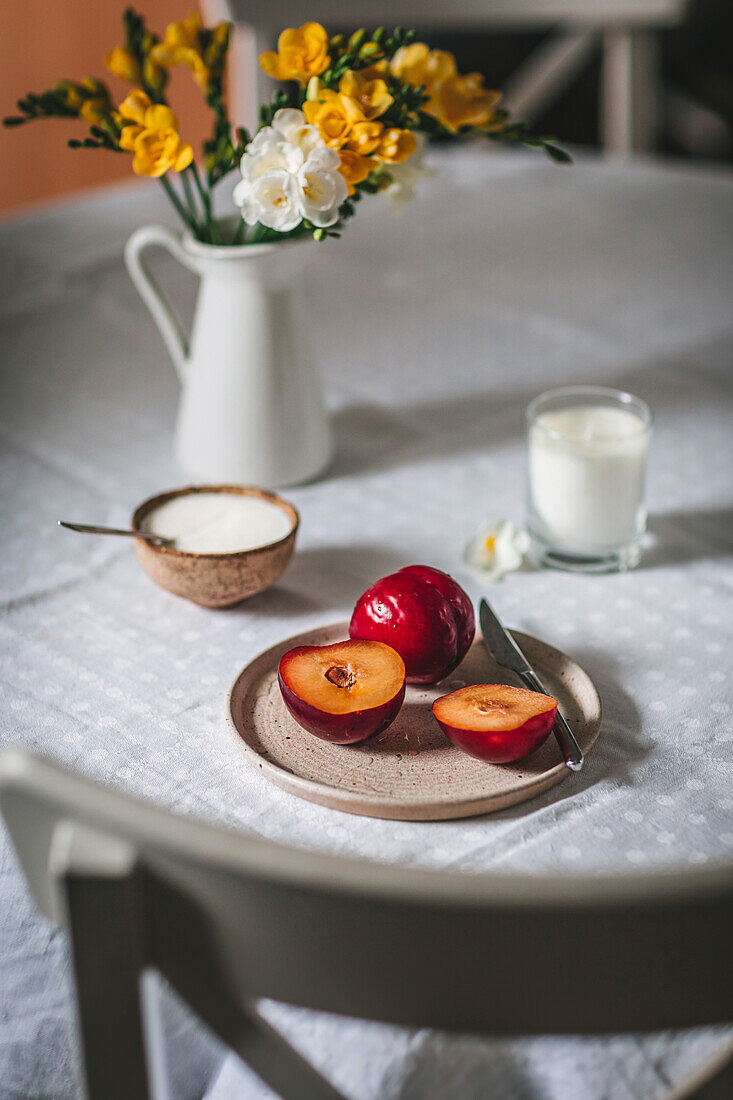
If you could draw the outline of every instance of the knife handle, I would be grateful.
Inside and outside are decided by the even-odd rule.
[[[563,754],[567,767],[575,772],[581,770],[584,760],[583,754],[568,724],[558,709],[553,729],[554,734]],[[526,686],[531,690],[546,695],[547,691],[537,676],[532,671],[525,671],[518,674]]]

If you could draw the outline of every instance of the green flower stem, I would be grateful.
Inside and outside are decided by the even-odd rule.
[[[241,218],[233,239],[232,241],[232,245],[237,246],[244,243],[247,226],[243,218]]]
[[[248,243],[253,244],[263,242],[271,232],[267,227],[258,222],[254,227],[249,237]]]
[[[164,175],[160,177],[160,181],[164,188],[171,202],[184,223],[196,236],[198,231],[195,223],[179,198],[174,188]]]
[[[194,195],[187,172],[184,170],[181,175],[186,204],[192,219],[196,227],[196,235],[201,236],[204,226],[199,222],[197,209]],[[204,209],[204,218],[206,218],[206,210]]]
[[[192,162],[190,169],[199,194],[204,211],[212,242],[220,245],[224,243],[218,226],[213,216],[212,209],[211,195],[210,191],[203,186],[196,164]]]

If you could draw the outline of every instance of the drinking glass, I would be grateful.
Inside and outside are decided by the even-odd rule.
[[[531,555],[538,564],[579,572],[609,572],[633,568],[640,559],[642,538],[646,528],[645,479],[652,415],[647,403],[628,393],[603,387],[575,386],[547,391],[533,400],[527,408],[529,460],[528,499],[528,527],[531,540]]]

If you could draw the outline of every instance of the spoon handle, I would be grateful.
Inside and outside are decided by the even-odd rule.
[[[58,520],[58,525],[67,529],[82,533],[123,536],[139,538],[161,546],[172,546],[174,540],[143,531],[130,529],[119,529],[110,527],[79,524]]]

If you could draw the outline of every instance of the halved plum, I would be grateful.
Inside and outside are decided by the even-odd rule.
[[[495,763],[513,762],[528,756],[542,745],[552,730],[557,709],[557,701],[551,697],[525,689],[501,684],[468,685],[436,700],[432,708],[434,716],[444,732],[457,747],[478,758]]]
[[[348,640],[330,645],[298,647],[286,653],[279,662],[278,681],[284,702],[294,719],[307,731],[325,740],[340,744],[358,743],[384,730],[394,721],[403,703],[405,694],[405,665],[399,654],[389,646],[377,641]]]

